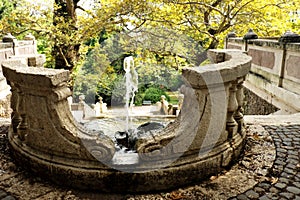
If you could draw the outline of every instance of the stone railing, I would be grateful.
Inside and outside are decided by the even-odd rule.
[[[281,107],[280,102],[289,106],[291,110],[300,111],[300,100],[299,102],[300,94],[300,72],[299,68],[300,56],[300,36],[290,32],[288,32],[279,38],[260,38],[250,39],[240,38],[232,36],[227,39],[225,45],[227,49],[237,49],[245,51],[252,57],[252,65],[250,73],[247,77],[247,83],[251,84],[249,86],[251,90],[255,90],[251,87],[256,87],[264,91],[268,94],[264,99],[275,104],[280,108]],[[275,101],[279,101],[277,105]]]
[[[19,162],[26,166],[30,166],[29,168],[34,171],[40,170],[52,176],[52,173],[57,174],[64,174],[63,180],[68,178],[68,171],[74,169],[73,175],[75,174],[86,166],[90,168],[105,168],[104,163],[111,160],[114,154],[115,149],[114,144],[111,139],[101,133],[92,136],[85,130],[78,125],[71,114],[67,100],[67,97],[71,95],[71,90],[66,86],[69,79],[69,71],[24,66],[21,62],[15,61],[6,61],[2,63],[3,73],[11,87],[12,96],[11,99],[11,106],[13,110],[12,117],[12,123],[9,137],[10,143]],[[72,177],[72,181],[79,185],[82,180]]]
[[[10,34],[8,34],[2,37],[2,42],[0,42],[0,65],[4,61],[8,60],[12,60],[16,59],[21,60],[22,63],[31,66],[38,67],[42,67],[46,60],[44,55],[38,54],[37,49],[37,43],[34,37],[30,34],[24,37],[24,40],[18,40]],[[6,82],[5,78],[2,73],[2,68],[0,71],[0,117],[8,117],[11,112],[9,101],[10,103],[10,89]]]
[[[74,119],[69,108],[67,98],[72,94],[66,84],[69,79],[69,71],[40,68],[28,67],[17,61],[7,61],[2,64],[4,74],[12,89],[12,123],[9,133],[9,141],[16,159],[22,165],[59,184],[67,185],[84,189],[95,189],[99,191],[120,192],[144,192],[152,190],[162,190],[181,186],[200,181],[204,178],[217,173],[238,157],[243,146],[245,136],[242,110],[241,106],[243,97],[242,83],[250,68],[251,58],[240,51],[218,50],[211,50],[209,55],[215,64],[202,67],[188,68],[183,70],[183,75],[186,83],[181,89],[185,96],[181,112],[177,120],[161,131],[138,139],[136,146],[136,152],[120,152],[115,149],[115,141],[101,132],[97,133],[85,130]]]
[[[186,83],[180,90],[184,95],[184,103],[180,115],[175,122],[171,124],[164,130],[153,135],[142,138],[138,141],[137,149],[142,159],[148,162],[155,162],[162,159],[171,159],[175,156],[180,156],[181,162],[203,164],[213,166],[213,168],[201,167],[206,172],[200,176],[205,176],[215,172],[218,167],[227,166],[231,160],[235,158],[239,155],[244,137],[244,127],[242,106],[243,104],[243,81],[250,68],[250,64],[251,58],[246,55],[236,51],[210,50],[208,55],[214,64],[201,67],[190,68],[184,69],[182,74],[185,79]],[[175,162],[173,164],[177,165],[179,163]]]
[[[30,34],[24,37],[24,40],[18,40],[13,36],[10,34],[3,36],[2,41],[0,44],[0,63],[5,60],[10,59],[22,59],[23,62],[29,66],[33,66],[42,67],[45,62],[45,55],[41,54],[38,54],[37,49],[37,43],[34,37]]]

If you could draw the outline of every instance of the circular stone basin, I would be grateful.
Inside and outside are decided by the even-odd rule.
[[[113,165],[130,165],[138,163],[138,156],[136,148],[136,143],[138,139],[144,136],[153,134],[163,129],[170,123],[174,122],[175,117],[162,116],[158,117],[152,116],[135,116],[130,118],[128,126],[126,123],[126,117],[120,117],[104,118],[91,120],[82,124],[91,134],[95,136],[103,134],[111,138],[115,145],[116,151],[114,156],[112,160]],[[129,129],[126,132],[126,127]]]
[[[96,134],[97,132],[101,132],[106,135],[115,140],[115,133],[117,132],[121,132],[126,131],[126,121],[125,117],[111,117],[109,118],[104,118],[91,120],[87,122],[82,123],[84,127],[90,131],[92,133]],[[161,128],[165,127],[167,124],[174,121],[174,118],[168,117],[151,117],[139,116],[135,116],[130,118],[129,123],[129,129],[137,129],[139,126],[144,125],[148,123],[159,123],[163,126]],[[158,129],[154,127],[153,127],[148,130]]]
[[[125,129],[118,126],[101,127],[101,131],[109,133],[102,134],[98,131],[88,131],[76,121],[72,115],[67,99],[72,94],[68,86],[69,72],[65,70],[58,70],[20,66],[17,62],[2,63],[3,74],[12,88],[11,105],[13,111],[12,122],[8,136],[11,148],[16,161],[44,178],[48,178],[58,184],[84,189],[115,193],[135,193],[176,188],[201,181],[213,174],[218,173],[232,162],[236,161],[242,150],[245,136],[243,117],[240,108],[242,104],[242,84],[251,66],[251,58],[239,51],[225,50],[210,50],[207,55],[217,64],[201,67],[187,68],[182,71],[186,84],[180,90],[185,96],[180,115],[160,131],[140,137],[136,144],[136,151],[129,152],[117,150],[116,145],[118,136],[123,136]]]

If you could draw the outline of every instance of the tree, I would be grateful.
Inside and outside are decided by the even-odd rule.
[[[223,39],[228,31],[235,30],[242,34],[244,34],[251,27],[261,35],[264,36],[272,35],[284,32],[281,24],[285,22],[285,28],[292,28],[291,23],[288,21],[290,9],[292,6],[289,2],[282,0],[261,1],[255,0],[216,0],[212,1],[208,0],[196,0],[192,1],[188,0],[158,0],[156,1],[152,1],[153,7],[153,11],[139,16],[142,21],[145,20],[149,22],[147,25],[151,27],[163,26],[189,36],[200,43],[205,49],[211,49],[219,47],[220,43]],[[202,62],[204,58],[199,57],[198,64]],[[276,26],[276,30],[270,28]]]
[[[9,15],[9,14],[16,6],[16,1],[6,0],[2,0],[0,3],[0,19],[1,19],[5,16]]]
[[[54,39],[54,44],[52,54],[55,59],[55,68],[62,68],[72,70],[75,66],[80,56],[79,51],[80,46],[81,42],[79,40],[78,34],[76,9],[78,8],[78,4],[79,0],[54,0],[54,8],[53,23],[55,32],[57,33]]]
[[[23,37],[29,33],[32,33],[36,38],[38,42],[37,46],[40,53],[46,54],[47,62],[47,66],[52,67],[52,62],[51,52],[53,44],[52,39],[53,35],[52,30],[52,20],[53,14],[51,11],[50,2],[52,0],[45,0],[41,2],[37,1],[33,3],[23,0],[18,0],[14,5],[13,9],[10,9],[9,14],[7,14],[8,10],[3,13],[7,13],[0,18],[0,28],[1,34],[5,34],[10,33],[19,39],[23,39]],[[16,1],[10,1],[11,3]]]
[[[37,39],[41,41],[41,46],[47,45],[47,48],[44,47],[39,49],[49,52],[52,48],[52,60],[47,52],[49,64],[57,68],[64,68],[74,71],[74,67],[80,64],[80,60],[86,53],[86,49],[83,44],[91,38],[98,38],[100,32],[104,30],[108,33],[119,33],[124,31],[153,30],[164,28],[169,30],[173,30],[179,34],[187,36],[195,41],[205,49],[216,48],[222,45],[222,40],[228,32],[234,30],[240,34],[245,34],[249,27],[262,36],[270,36],[282,34],[287,29],[298,31],[298,22],[289,21],[290,15],[290,11],[297,7],[298,2],[290,2],[283,0],[260,1],[256,0],[216,0],[212,1],[206,0],[153,0],[149,1],[131,0],[102,0],[101,2],[95,1],[94,6],[86,9],[82,8],[79,0],[54,0],[54,7],[52,6],[53,0],[46,0],[42,2],[48,6],[40,6],[41,2],[36,2],[33,4],[20,0],[16,4],[12,4],[17,8],[12,10],[10,16],[6,15],[2,16],[1,23],[3,33],[11,32],[18,36],[25,34],[29,31],[33,31]],[[164,57],[168,52],[163,52],[159,51],[156,57]],[[197,65],[204,59],[200,53],[197,58]],[[82,11],[80,15],[76,14],[78,10]],[[3,0],[6,3],[11,1]],[[285,22],[285,26],[280,25]]]
[[[184,66],[197,66],[205,60],[207,49],[222,47],[222,41],[229,31],[234,31],[242,37],[250,27],[261,36],[279,36],[289,29],[295,32],[299,32],[299,17],[297,13],[291,16],[291,11],[300,6],[298,1],[290,2],[283,0],[260,1],[256,0],[154,0],[147,1],[135,0],[93,0],[93,6],[83,8],[80,0],[51,0],[37,1],[33,3],[23,0],[16,1],[2,0],[0,4],[0,26],[2,34],[10,32],[15,36],[21,38],[29,32],[33,33],[38,41],[38,51],[47,55],[47,67],[69,69],[72,73],[71,87],[75,84],[73,92],[77,96],[84,92],[89,102],[93,103],[97,95],[101,94],[108,104],[113,96],[117,102],[121,102],[124,90],[122,65],[124,57],[131,55],[135,57],[136,67],[139,74],[140,91],[142,93],[149,87],[155,87],[176,90],[182,81],[177,77]],[[137,94],[142,100],[143,94]]]

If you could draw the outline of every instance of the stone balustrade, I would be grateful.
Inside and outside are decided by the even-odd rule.
[[[30,66],[38,67],[42,67],[46,60],[45,55],[41,54],[38,54],[37,49],[37,43],[34,37],[30,34],[25,36],[23,40],[18,40],[10,34],[8,34],[2,37],[2,42],[0,42],[0,65],[3,61],[10,60],[20,60],[24,64]],[[6,117],[10,116],[11,111],[9,101],[10,103],[10,89],[6,82],[6,80],[2,73],[2,68],[0,68],[0,117]]]
[[[5,60],[10,59],[22,59],[24,63],[28,65],[29,66],[33,66],[42,67],[45,62],[45,55],[41,54],[38,54],[37,49],[37,43],[34,37],[30,34],[26,36],[25,36],[23,40],[18,40],[13,36],[10,34],[6,34],[8,35],[3,36],[2,42],[0,42],[0,63]]]
[[[193,163],[203,170],[197,178],[202,178],[218,170],[223,166],[226,166],[239,155],[244,137],[243,104],[243,81],[250,68],[251,58],[246,55],[236,51],[212,50],[207,54],[215,64],[199,67],[184,69],[182,73],[186,83],[180,90],[185,95],[183,106],[180,114],[176,121],[161,131],[149,136],[142,138],[138,141],[137,149],[140,154],[140,158],[145,161],[154,163],[163,158],[169,162],[173,157],[178,158],[184,163]],[[178,162],[174,162],[173,165],[178,165]],[[215,166],[210,168],[206,166]]]
[[[69,79],[69,72],[65,70],[57,70],[44,68],[28,67],[19,61],[6,61],[2,63],[3,73],[11,87],[12,96],[11,99],[11,108],[13,109],[12,118],[12,122],[9,139],[15,154],[19,161],[31,166],[30,168],[34,170],[41,170],[47,173],[60,173],[59,170],[74,169],[76,175],[76,170],[83,169],[85,165],[91,168],[96,167],[101,168],[105,168],[104,163],[111,160],[114,154],[115,149],[114,144],[111,139],[101,133],[92,136],[75,121],[70,111],[67,99],[71,94],[70,89],[66,86]],[[81,180],[74,180],[80,182]]]
[[[236,159],[242,151],[245,136],[242,107],[243,91],[242,85],[246,75],[250,69],[251,58],[241,51],[227,50],[211,50],[208,54],[214,64],[201,67],[187,68],[182,71],[185,83],[180,90],[185,96],[181,111],[177,119],[162,130],[139,138],[136,144],[136,152],[120,152],[115,149],[115,141],[101,132],[97,133],[85,129],[73,119],[67,99],[72,94],[66,84],[69,79],[69,71],[61,70],[28,67],[17,61],[7,61],[2,64],[4,75],[12,89],[12,99],[11,103],[13,111],[11,127],[9,133],[9,141],[16,159],[22,165],[44,177],[50,179],[56,183],[84,189],[92,189],[108,192],[145,192],[155,190],[163,190],[198,182],[211,175],[216,174]]]
[[[290,112],[300,112],[300,101],[298,100],[300,96],[300,72],[298,64],[300,61],[300,47],[299,43],[300,39],[299,35],[288,32],[279,38],[260,38],[245,40],[243,38],[235,37],[228,37],[225,45],[227,49],[237,49],[245,51],[252,57],[252,64],[249,75],[247,77],[247,87],[252,91],[277,107],[283,109],[289,108]]]

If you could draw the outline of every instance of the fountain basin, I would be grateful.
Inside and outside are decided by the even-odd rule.
[[[208,53],[214,63],[208,66],[189,68],[184,69],[182,74],[185,80],[185,85],[180,88],[185,97],[180,114],[175,121],[159,131],[144,135],[137,140],[135,152],[124,153],[116,150],[115,140],[100,131],[96,134],[86,129],[79,123],[75,121],[70,111],[67,99],[72,93],[66,85],[69,78],[69,72],[65,70],[59,70],[21,66],[18,62],[2,62],[3,73],[11,87],[12,96],[11,105],[13,110],[12,121],[8,137],[16,161],[21,165],[43,177],[51,180],[58,184],[84,189],[92,189],[107,192],[144,192],[169,189],[195,183],[221,171],[225,167],[236,160],[242,150],[245,136],[242,108],[243,90],[242,85],[245,77],[250,70],[251,58],[241,51],[223,50],[212,50]]]

